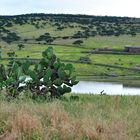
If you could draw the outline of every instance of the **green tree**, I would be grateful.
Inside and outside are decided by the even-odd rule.
[[[17,46],[19,50],[22,50],[22,48],[26,47],[22,44],[18,44]]]

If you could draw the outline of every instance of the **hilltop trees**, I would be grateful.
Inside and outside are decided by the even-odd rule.
[[[0,16],[0,39],[1,39],[9,44],[13,42],[26,41],[28,44],[27,40],[31,40],[35,41],[33,37],[31,38],[22,38],[17,34],[15,28],[14,30],[14,26],[18,25],[19,26],[26,24],[35,27],[35,30],[39,30],[44,29],[44,30],[49,27],[52,26],[53,30],[56,31],[58,36],[52,37],[49,33],[45,33],[45,34],[39,36],[36,40],[38,43],[51,44],[54,40],[56,38],[62,38],[66,36],[70,39],[73,38],[77,39],[84,38],[93,37],[98,35],[101,36],[112,36],[129,35],[134,36],[140,33],[140,19],[138,18],[118,17],[98,16],[78,15],[57,14],[26,14],[28,15],[10,16]],[[72,33],[68,33],[70,28],[71,29]],[[64,35],[63,33],[63,29],[67,29],[64,31]],[[57,33],[61,32],[62,34],[60,35]]]

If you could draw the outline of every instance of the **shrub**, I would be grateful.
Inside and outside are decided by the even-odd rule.
[[[54,40],[54,38],[50,36],[50,34],[49,33],[45,33],[45,34],[40,36],[40,37],[35,40],[38,41],[44,41],[49,44],[51,44]]]
[[[80,59],[79,59],[81,63],[84,63],[91,64],[91,59],[87,56],[85,57],[80,57]]]
[[[84,42],[81,40],[76,40],[76,41],[72,43],[75,45],[80,45]]]
[[[10,44],[11,43],[15,41],[19,41],[20,39],[20,38],[16,33],[12,32],[11,32],[6,35],[8,36],[4,36],[3,35],[2,40]]]

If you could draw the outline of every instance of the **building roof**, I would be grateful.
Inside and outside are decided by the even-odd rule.
[[[129,48],[140,49],[140,46],[125,46],[125,48]]]

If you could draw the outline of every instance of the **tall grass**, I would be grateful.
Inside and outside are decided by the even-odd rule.
[[[140,101],[140,96],[118,96],[96,95],[79,95],[79,99],[77,98],[75,100],[68,95],[62,100],[55,100],[51,102],[43,101],[45,102],[36,102],[32,100],[15,100],[9,102],[3,99],[0,100],[0,140],[62,140],[140,140],[140,118],[139,120],[140,112],[140,107],[139,109]]]

